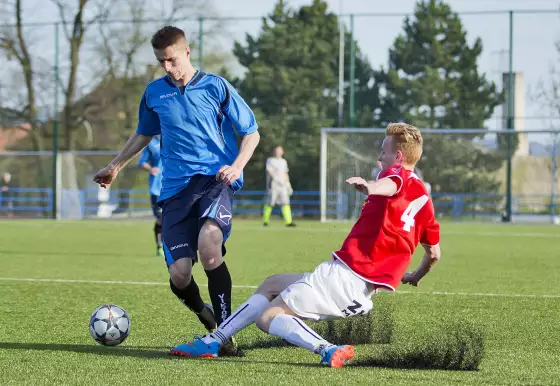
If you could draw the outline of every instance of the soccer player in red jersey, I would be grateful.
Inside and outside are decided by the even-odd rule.
[[[224,344],[238,331],[253,323],[262,330],[320,355],[322,363],[326,363],[331,367],[341,367],[354,356],[354,347],[347,345],[337,346],[328,342],[305,324],[302,319],[319,320],[341,318],[368,313],[373,308],[371,297],[380,290],[395,291],[400,282],[416,286],[440,259],[440,229],[434,215],[434,207],[424,184],[414,173],[414,168],[422,153],[423,140],[420,132],[416,127],[403,123],[393,123],[388,126],[379,157],[383,169],[376,181],[367,181],[359,177],[351,177],[346,181],[367,196],[359,217],[339,250],[333,253],[333,259],[317,266],[314,272],[305,274],[285,274],[269,276],[259,287],[256,292],[212,333],[193,342],[175,347],[171,354],[192,357],[217,357],[220,346]],[[406,272],[415,249],[419,243],[425,248],[425,254],[418,268],[412,272]]]

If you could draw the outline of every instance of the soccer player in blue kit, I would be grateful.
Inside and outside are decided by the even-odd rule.
[[[223,257],[226,251],[224,245],[231,231],[232,211],[232,195],[243,186],[243,169],[251,158],[260,138],[254,114],[232,86],[223,77],[195,70],[190,61],[190,49],[183,30],[167,25],[153,35],[151,43],[155,56],[167,74],[153,81],[147,86],[140,103],[138,127],[117,156],[94,176],[94,181],[105,188],[114,180],[121,169],[148,144],[153,136],[161,134],[161,155],[163,170],[163,178],[159,204],[162,208],[162,234],[165,259],[169,272],[171,289],[181,302],[194,312],[207,330],[212,331],[231,314],[231,277]],[[205,305],[200,295],[199,288],[192,275],[192,266],[199,258],[206,272],[213,311]],[[239,149],[236,140],[236,131],[242,138]]]
[[[149,188],[151,205],[153,213],[156,219],[154,227],[154,231],[158,256],[164,256],[161,232],[162,227],[161,222],[162,211],[158,203],[160,193],[162,184],[162,178],[160,150],[160,135],[155,135],[141,153],[139,158],[138,165],[141,169],[146,170],[149,174],[148,182]]]

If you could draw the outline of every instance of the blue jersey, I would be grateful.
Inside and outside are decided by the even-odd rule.
[[[173,196],[185,188],[193,175],[215,175],[222,165],[232,165],[238,154],[236,132],[242,136],[255,132],[258,128],[253,112],[232,86],[222,77],[198,71],[183,89],[177,87],[169,77],[165,76],[155,80],[148,85],[142,97],[139,108],[139,120],[137,133],[148,136],[161,134],[162,140],[161,154],[163,167],[163,177],[160,201]],[[243,182],[243,174],[232,185],[234,191],[241,189]]]
[[[160,154],[160,140],[159,136],[154,136],[148,145],[141,153],[138,162],[138,166],[148,163],[152,167],[162,168],[162,164]],[[149,180],[149,190],[151,195],[159,196],[162,186],[162,175],[161,170],[155,177],[150,173]]]

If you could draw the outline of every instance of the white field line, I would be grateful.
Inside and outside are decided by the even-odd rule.
[[[33,278],[18,278],[0,277],[0,281],[11,282],[53,283],[66,283],[89,284],[103,284],[126,285],[160,286],[167,286],[170,284],[163,282],[131,281],[113,281],[91,280],[69,279],[55,279]],[[421,295],[465,296],[476,297],[494,297],[517,298],[527,298],[560,299],[560,295],[548,294],[532,294],[498,293],[463,292],[442,292],[436,291],[432,292],[414,291],[397,291],[396,294]],[[242,289],[256,289],[258,286],[246,285],[233,285],[233,288]],[[207,286],[203,284],[198,284],[201,286]]]
[[[317,233],[348,233],[351,227],[351,223],[347,228],[332,229],[326,228],[309,228],[305,227],[291,228],[286,228],[279,223],[277,227],[273,225],[267,228],[256,226],[247,225],[242,223],[239,223],[233,226],[233,232],[256,231],[268,232],[273,231],[298,232]],[[468,237],[472,236],[491,237],[499,236],[510,237],[519,237],[552,238],[560,240],[560,227],[557,233],[520,232],[503,232],[499,231],[477,232],[446,231],[444,226],[441,232],[442,236],[464,236]],[[97,227],[100,223],[110,226],[128,227],[136,226],[137,222],[103,220],[103,222],[97,220],[93,221],[66,220],[59,223],[49,223],[49,225],[57,226],[61,224],[74,223],[79,224],[86,227],[90,225]],[[46,222],[39,222],[33,223],[22,220],[18,221],[10,222],[10,226],[14,226],[23,225],[27,227],[33,226],[40,227],[45,227]]]
[[[497,236],[514,237],[531,237],[554,238],[560,240],[560,228],[558,234],[552,233],[517,232],[510,233],[508,232],[467,232],[448,231],[442,230],[441,232],[442,236],[450,235],[451,236],[480,236],[493,237]],[[275,228],[253,227],[247,227],[239,226],[233,228],[233,232],[238,231],[274,231],[297,232],[320,233],[348,233],[350,229],[336,229],[314,228],[287,228],[281,227]]]

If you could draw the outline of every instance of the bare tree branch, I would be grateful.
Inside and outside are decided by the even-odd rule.
[[[116,1],[106,1],[100,0],[96,3],[97,9],[92,19],[88,21],[85,20],[85,12],[88,5],[92,4],[92,0],[77,0],[77,8],[74,12],[71,23],[68,22],[67,10],[72,8],[70,5],[71,0],[50,0],[58,7],[60,16],[64,24],[64,29],[66,37],[69,43],[69,69],[67,79],[64,86],[65,102],[63,113],[64,143],[65,148],[69,149],[73,148],[72,134],[73,128],[72,111],[74,100],[77,94],[78,76],[78,70],[80,63],[80,51],[83,44],[86,31],[92,24],[97,23],[108,18],[111,7],[114,6]],[[71,24],[71,31],[66,27]]]
[[[63,1],[57,0],[49,0],[57,7],[59,11],[60,19],[61,17],[63,31],[67,40],[71,40],[70,32],[68,29],[68,24],[65,11],[67,7],[67,6]]]

